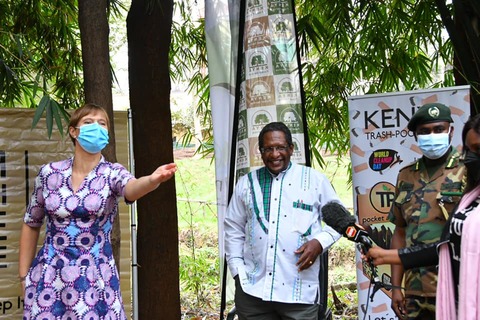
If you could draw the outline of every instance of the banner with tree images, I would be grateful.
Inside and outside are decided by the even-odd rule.
[[[447,88],[358,96],[349,97],[349,117],[354,211],[358,222],[366,227],[375,243],[383,248],[389,248],[394,229],[394,225],[388,221],[388,214],[393,201],[397,175],[400,169],[420,158],[422,154],[416,143],[412,133],[407,128],[408,121],[419,107],[427,103],[438,102],[449,106],[452,113],[454,132],[453,144],[461,153],[461,131],[470,114],[470,105],[469,86]],[[391,307],[391,269],[389,265],[372,268],[370,264],[362,262],[358,249],[356,255],[358,298],[358,319],[397,319]]]
[[[292,132],[295,148],[292,160],[298,163],[306,164],[308,148],[305,135],[304,107],[302,101],[302,86],[299,65],[295,24],[294,5],[291,0],[279,1],[246,1],[244,9],[239,16],[244,19],[243,32],[240,36],[239,42],[240,46],[238,63],[240,73],[237,77],[237,108],[238,112],[236,158],[236,179],[256,168],[263,166],[257,139],[259,133],[266,124],[273,121],[280,121],[285,123]]]

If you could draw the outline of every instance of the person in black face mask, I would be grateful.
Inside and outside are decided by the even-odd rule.
[[[401,265],[406,269],[437,265],[439,270],[438,274],[437,292],[436,319],[443,320],[470,319],[477,319],[480,312],[480,298],[479,294],[480,279],[477,275],[480,267],[480,149],[480,115],[476,115],[468,120],[462,131],[464,162],[467,169],[466,177],[467,183],[464,194],[458,206],[450,217],[444,228],[441,241],[431,244],[406,248],[388,250],[376,247],[370,249],[363,259],[372,261],[374,265],[389,264]]]
[[[464,163],[468,173],[467,176],[467,185],[475,186],[480,184],[480,155],[474,151],[468,150],[465,152],[465,156]]]

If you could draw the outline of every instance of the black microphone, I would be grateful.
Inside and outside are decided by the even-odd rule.
[[[346,238],[361,245],[364,254],[372,247],[373,241],[366,230],[361,226],[357,224],[354,216],[343,206],[337,202],[331,201],[322,206],[321,212],[322,212],[324,222]]]
[[[365,229],[356,223],[356,219],[347,209],[337,202],[330,201],[324,205],[321,210],[325,223],[348,239],[357,243],[360,244],[363,255],[372,247],[374,243]],[[371,270],[371,284],[373,284],[373,289],[370,298],[373,303],[374,294],[381,288],[391,289],[395,287],[384,283],[379,279],[376,268],[373,264],[372,260],[369,260],[368,264]]]

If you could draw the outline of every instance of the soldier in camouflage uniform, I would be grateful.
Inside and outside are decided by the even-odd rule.
[[[439,240],[445,223],[459,200],[464,186],[464,174],[465,168],[457,150],[451,146],[453,130],[450,108],[442,104],[434,103],[421,106],[408,123],[408,129],[414,133],[416,141],[423,154],[422,158],[400,170],[397,179],[395,199],[388,218],[396,227],[392,238],[391,247],[396,249],[435,242]],[[400,289],[392,289],[392,308],[401,319],[435,319],[435,302],[437,275],[436,266],[416,268],[404,272],[402,265],[392,265],[392,285],[400,287],[404,279],[405,297]]]

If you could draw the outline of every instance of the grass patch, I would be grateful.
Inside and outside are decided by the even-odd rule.
[[[193,227],[200,230],[205,231],[217,232],[217,215],[216,200],[215,177],[214,164],[211,159],[183,158],[175,161],[178,167],[178,170],[175,176],[177,199],[177,208],[179,220],[179,230],[185,230]]]

